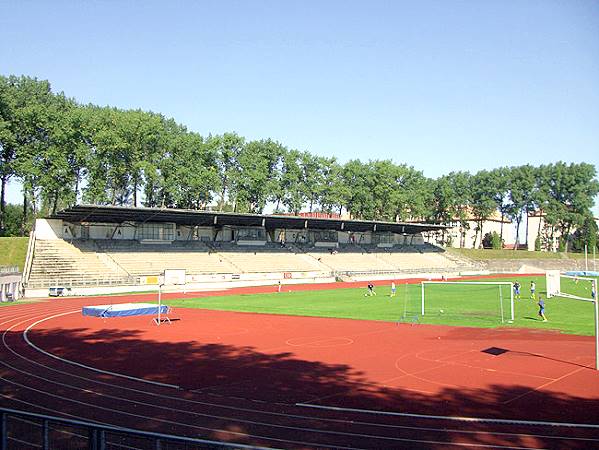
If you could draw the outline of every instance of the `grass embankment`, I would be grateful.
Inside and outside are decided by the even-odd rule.
[[[537,284],[537,293],[545,298],[545,277],[528,277],[519,279],[522,285],[521,299],[515,301],[514,323],[509,323],[510,297],[509,286],[503,286],[500,294],[498,286],[462,285],[427,286],[425,315],[421,317],[421,284],[403,284],[397,282],[397,296],[390,298],[390,284],[380,285],[376,289],[378,296],[364,297],[366,289],[342,289],[318,291],[304,291],[202,298],[171,300],[164,302],[174,307],[200,308],[218,310],[323,317],[410,322],[416,319],[420,323],[492,328],[501,326],[550,329],[572,334],[590,335],[594,334],[593,313],[593,303],[554,298],[546,299],[546,314],[549,322],[539,321],[537,301],[530,298],[530,281],[534,280]],[[576,285],[568,286],[568,292],[590,298],[590,283],[581,281]],[[507,281],[503,278],[496,281]]]
[[[0,266],[18,266],[21,271],[22,271],[24,267],[29,237],[0,237]]]
[[[493,249],[477,249],[455,248],[448,248],[447,251],[453,253],[476,260],[485,260],[502,259],[506,260],[537,259],[584,259],[584,254],[571,252],[566,253],[562,252],[545,252],[537,251],[517,250],[501,249],[497,250]],[[589,254],[589,259],[592,259],[592,254]]]

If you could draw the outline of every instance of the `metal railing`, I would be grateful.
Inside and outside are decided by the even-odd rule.
[[[37,289],[53,287],[76,287],[80,288],[91,287],[116,286],[134,286],[141,285],[140,278],[138,277],[131,276],[129,277],[94,278],[61,278],[57,280],[47,279],[32,281],[29,282],[24,286],[29,289]]]
[[[260,449],[267,448],[249,445],[232,443],[202,438],[191,438],[113,426],[79,420],[75,420],[5,408],[0,408],[0,450],[31,448],[46,450],[62,448],[86,448],[90,450],[104,450],[115,448],[159,450],[168,448],[170,450],[194,450],[231,448]]]
[[[472,269],[472,267],[464,265],[463,266],[419,268],[388,270],[370,270],[358,271],[354,270],[346,271],[340,271],[338,270],[333,272],[333,276],[348,276],[348,277],[360,275],[380,275],[403,274],[416,274],[439,273],[454,273],[463,270]]]

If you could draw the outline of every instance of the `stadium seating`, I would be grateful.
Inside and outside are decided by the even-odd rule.
[[[292,245],[287,245],[283,248],[278,244],[271,243],[263,246],[241,246],[234,244],[218,243],[220,244],[213,244],[213,250],[218,253],[221,257],[232,264],[242,273],[269,272],[290,272],[297,271],[302,272],[331,270],[321,264],[315,259],[304,254]]]
[[[36,240],[35,251],[28,283],[28,287],[34,288],[38,287],[61,286],[84,286],[90,284],[131,284],[135,281],[130,279],[125,271],[120,269],[115,265],[105,261],[97,255],[90,243],[81,241],[74,245],[63,240]]]
[[[160,275],[165,269],[185,269],[188,275],[257,273],[274,272],[381,272],[392,273],[403,272],[454,271],[467,266],[464,262],[451,257],[443,249],[429,244],[415,245],[400,245],[389,248],[379,248],[373,245],[342,244],[337,247],[317,247],[306,244],[288,244],[284,246],[274,243],[257,246],[244,246],[233,243],[190,241],[177,241],[170,243],[141,243],[135,240],[82,240],[69,242],[62,240],[37,240],[28,287],[68,286],[84,286],[96,284],[137,284],[140,277]]]
[[[197,241],[176,241],[170,244],[143,244],[133,240],[97,240],[95,243],[99,251],[105,254],[130,275],[139,276],[159,275],[166,269],[185,269],[188,274],[238,273],[239,269],[224,258],[214,253],[205,243]]]

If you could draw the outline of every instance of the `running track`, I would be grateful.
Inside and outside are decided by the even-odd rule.
[[[593,362],[593,341],[589,338],[519,330],[501,331],[444,327],[397,325],[391,323],[218,312],[178,309],[174,316],[182,319],[169,326],[154,327],[147,316],[104,320],[80,316],[81,306],[126,301],[112,297],[91,299],[62,299],[0,308],[0,406],[159,432],[277,448],[580,448],[599,448],[599,373],[589,368]],[[481,352],[491,346],[509,351],[499,355]],[[146,301],[145,296],[135,296],[133,301]]]

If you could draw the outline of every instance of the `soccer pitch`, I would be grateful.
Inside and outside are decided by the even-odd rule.
[[[434,292],[427,292],[425,316],[421,316],[421,285],[396,282],[397,290],[395,297],[390,297],[390,283],[376,283],[376,296],[365,296],[367,281],[362,289],[339,289],[206,297],[191,299],[168,300],[163,303],[175,307],[290,315],[384,321],[492,328],[497,327],[519,327],[555,330],[571,334],[594,335],[593,303],[557,298],[547,299],[545,293],[545,277],[519,277],[513,279],[499,278],[494,281],[519,281],[522,286],[520,299],[514,299],[515,307],[514,323],[508,323],[506,314],[502,324],[500,308],[509,310],[510,302],[509,286],[502,286],[503,305],[501,305],[497,286],[490,287],[473,285],[435,286]],[[590,298],[590,283],[582,282],[565,285],[562,280],[562,287],[570,293]],[[537,303],[539,293],[545,299],[548,322],[539,321]],[[530,282],[534,280],[537,286],[537,294],[534,300],[530,297]]]

